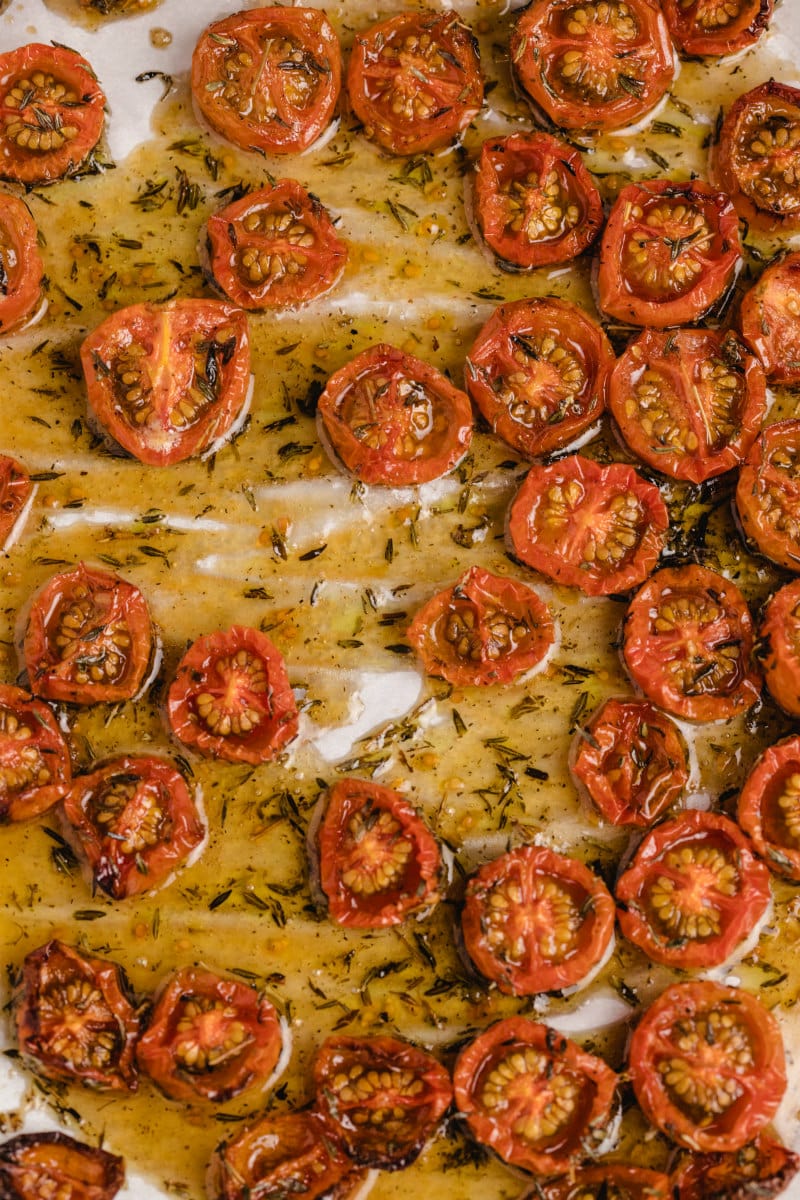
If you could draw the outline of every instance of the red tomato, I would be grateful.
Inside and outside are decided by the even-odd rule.
[[[125,1171],[123,1159],[104,1150],[87,1145],[59,1132],[45,1132],[19,1135],[0,1145],[0,1194],[7,1200],[63,1200],[113,1200],[125,1182]]]
[[[771,80],[741,95],[727,113],[711,158],[711,172],[718,186],[729,194],[740,216],[758,227],[789,231],[800,227],[800,89]]]
[[[766,605],[759,633],[758,655],[763,667],[766,683],[772,697],[786,712],[795,717],[800,717],[800,578],[778,590]]]
[[[760,678],[751,661],[754,640],[752,621],[744,598],[736,585],[714,571],[695,565],[659,570],[634,596],[625,619],[623,654],[628,671],[647,698],[674,715],[691,721],[706,722],[725,720],[750,709],[760,696]]]
[[[610,379],[608,405],[625,442],[634,454],[654,469],[666,475],[698,484],[741,464],[757,436],[766,412],[766,383],[761,366],[734,334],[700,329],[683,329],[671,333],[645,330],[631,343],[616,363]]]
[[[203,840],[205,829],[192,795],[183,776],[167,760],[142,756],[122,756],[87,774],[76,778],[64,801],[63,812],[93,873],[95,885],[114,899],[122,899],[155,889],[164,884]]]
[[[528,566],[559,582],[579,588],[588,595],[604,595],[623,592],[642,582],[654,568],[665,543],[670,517],[657,487],[641,478],[628,464],[614,463],[604,467],[577,454],[547,465],[532,467],[510,507],[509,534],[515,556]]]
[[[0,55],[0,177],[27,185],[45,184],[75,173],[98,142],[103,128],[105,97],[88,62],[77,53],[64,46],[32,43]]]
[[[514,849],[481,867],[468,882],[461,922],[467,952],[481,974],[496,983],[501,991],[511,995],[532,995],[575,987],[592,977],[609,953],[614,931],[614,902],[602,880],[580,862],[541,846],[525,846]]]
[[[2,193],[0,197],[0,335],[4,335],[22,324],[35,314],[41,297],[44,268],[38,248],[38,230],[27,206],[21,199]]]
[[[758,357],[771,383],[794,385],[800,384],[800,251],[781,256],[768,266],[756,284],[744,296],[740,310],[739,325],[744,338]]]
[[[738,800],[737,819],[742,828],[751,837],[756,850],[774,871],[787,878],[800,882],[800,736],[796,735],[779,742],[765,751],[754,764],[744,784]]]
[[[493,430],[525,457],[536,458],[565,447],[598,420],[605,408],[608,377],[614,362],[614,351],[600,326],[577,306],[560,299],[525,299],[500,305],[481,329],[467,359],[465,373],[467,391]]]
[[[787,1185],[800,1171],[800,1156],[766,1135],[760,1135],[756,1140],[732,1152],[689,1156],[679,1164],[678,1170],[672,1176],[675,1200],[762,1200],[783,1193]]]
[[[737,214],[728,196],[699,180],[680,182],[663,179],[630,184],[621,191],[611,211],[601,243],[597,281],[599,308],[608,316],[629,324],[660,329],[697,321],[729,293],[742,263]]]
[[[128,1000],[129,991],[123,970],[111,961],[88,956],[56,939],[28,954],[24,961],[21,985],[15,999],[16,1028],[21,1052],[37,1072],[50,1079],[82,1082],[96,1088],[116,1090],[136,1090],[138,1083],[134,1053],[139,1030],[139,1015]]]
[[[179,741],[205,756],[256,765],[273,759],[297,734],[298,722],[297,708],[282,655],[266,635],[255,629],[233,625],[229,630],[201,637],[195,641],[180,661],[168,694],[167,715],[172,732]]]
[[[723,4],[716,0],[662,0],[663,11],[673,37],[682,52],[688,55],[719,56],[735,53],[755,43],[768,26],[773,12],[774,0],[728,0]]]
[[[391,346],[380,343],[363,352],[330,377],[317,405],[325,446],[364,483],[398,486],[427,482],[449,472],[466,454],[472,437],[472,413],[469,398],[434,367]]]
[[[568,144],[538,131],[491,139],[483,143],[477,164],[474,185],[474,210],[481,236],[496,256],[501,268],[516,271],[571,261],[592,243],[601,229],[604,218],[601,198],[579,152]]]
[[[193,97],[198,110],[216,132],[243,149],[270,154],[296,154],[310,147],[330,124],[341,87],[341,53],[338,39],[324,12],[313,8],[274,6],[235,13],[210,25],[202,34],[193,52],[191,82]]]
[[[299,307],[328,292],[341,277],[347,258],[347,246],[337,236],[327,210],[296,181],[288,179],[246,195],[210,217],[207,224],[211,274],[216,285],[236,304],[248,310],[279,310]]]
[[[454,10],[402,12],[356,36],[349,66],[347,85],[350,104],[367,135],[393,154],[414,155],[447,145],[470,124],[483,105],[483,85],[477,44],[468,26]]]
[[[62,798],[70,786],[71,768],[69,749],[50,709],[21,689],[0,684],[0,823],[30,819],[46,811]]]
[[[154,633],[146,601],[135,585],[107,571],[80,564],[77,568],[54,575],[35,596],[24,632],[23,655],[31,691],[47,700],[85,705],[103,702],[116,702],[135,698],[146,685],[153,657]]]
[[[606,820],[616,825],[649,826],[669,808],[680,801],[689,779],[687,750],[680,732],[672,721],[647,701],[608,699],[593,716],[587,728],[579,731],[570,765],[573,776],[584,786],[591,800]]]
[[[512,63],[518,82],[536,106],[558,127],[596,132],[617,129],[639,120],[656,105],[672,83],[675,66],[669,31],[659,5],[650,0],[611,1],[591,0],[578,6],[574,0],[535,0],[522,12],[511,35],[510,48]]]
[[[537,1185],[536,1200],[671,1200],[672,1196],[670,1178],[663,1172],[613,1163],[605,1164],[571,1170],[570,1175]]]
[[[628,1072],[638,1101],[648,1119],[667,1136],[692,1151],[729,1153],[748,1143],[772,1119],[786,1086],[785,1058],[778,1022],[757,998],[742,989],[723,986],[711,981],[674,984],[666,990],[647,1010],[632,1035]]]
[[[111,315],[86,338],[80,350],[90,406],[97,420],[116,442],[142,463],[163,467],[215,449],[243,420],[249,400],[250,354],[246,315],[238,309],[219,301],[182,299],[160,306],[145,304],[129,306]]]
[[[497,1022],[463,1049],[455,1065],[454,1084],[456,1104],[477,1141],[495,1151],[505,1162],[542,1175],[566,1173],[577,1159],[592,1151],[609,1133],[617,1075],[601,1060],[547,1026],[518,1016]]]
[[[452,1100],[452,1087],[448,1071],[427,1052],[399,1038],[334,1036],[325,1041],[315,1057],[314,1068],[317,1108],[353,1160],[361,1166],[392,1171],[406,1167],[415,1160],[436,1131],[437,1126]]]
[[[782,421],[768,426],[753,445],[740,472],[736,492],[736,506],[744,534],[763,555],[791,571],[800,572],[800,419]]]
[[[392,789],[364,780],[344,779],[329,788],[324,814],[319,831],[319,860],[320,886],[327,899],[329,915],[339,925],[356,928],[378,928],[399,924],[409,915],[426,911],[437,902],[441,863],[438,846],[417,811],[407,799]]]
[[[11,547],[27,514],[33,496],[34,486],[26,469],[13,458],[0,454],[0,551]]]

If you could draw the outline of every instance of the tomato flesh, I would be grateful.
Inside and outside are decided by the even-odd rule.
[[[734,1152],[724,1153],[693,1155],[682,1161],[673,1176],[676,1200],[760,1200],[783,1193],[788,1184],[800,1171],[800,1156],[767,1135],[763,1134]]]
[[[41,297],[44,268],[38,248],[38,233],[36,225],[25,203],[16,197],[4,194],[0,198],[0,334],[4,335],[19,326],[35,313]]]
[[[24,520],[34,493],[34,486],[26,469],[16,460],[8,456],[0,454],[0,550],[9,549]]]
[[[767,28],[773,13],[774,0],[679,0],[662,0],[662,7],[672,35],[681,50],[688,55],[719,56],[733,54],[755,43]]]
[[[6,1200],[74,1200],[113,1200],[125,1182],[124,1159],[105,1150],[87,1145],[59,1132],[47,1132],[18,1135],[0,1145],[0,1192]]]
[[[772,230],[781,229],[790,232],[800,225],[800,89],[771,80],[743,94],[734,103],[725,117],[711,161],[713,175],[718,185],[728,193],[740,215],[757,226]]]
[[[538,1185],[537,1200],[551,1200],[669,1200],[672,1195],[670,1177],[659,1171],[613,1163],[579,1168],[565,1177]]]
[[[777,422],[768,426],[754,444],[740,472],[736,492],[736,506],[743,531],[761,553],[773,561],[793,572],[800,572],[800,419]]]
[[[751,838],[758,853],[777,874],[796,881],[800,880],[800,736],[793,736],[779,742],[765,751],[757,760],[746,779],[738,801],[737,818],[741,826]]]
[[[790,253],[781,257],[767,267],[754,287],[745,294],[741,304],[739,323],[743,337],[757,355],[770,381],[779,384],[795,385],[800,383],[800,253]]]
[[[22,689],[0,684],[0,823],[24,820],[38,816],[49,809],[63,797],[70,786],[71,768],[69,749],[55,719],[46,704],[35,699]]]
[[[767,604],[759,632],[759,655],[769,692],[784,711],[795,717],[800,717],[800,580],[796,580],[777,591]]]

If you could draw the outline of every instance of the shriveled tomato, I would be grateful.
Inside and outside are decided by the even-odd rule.
[[[500,305],[481,329],[466,361],[465,375],[467,390],[493,431],[526,457],[536,458],[565,447],[597,421],[605,408],[608,378],[614,359],[613,349],[600,326],[579,307],[561,299],[522,299]]]
[[[745,294],[740,308],[739,325],[743,337],[757,355],[770,381],[779,384],[797,385],[800,381],[800,252],[784,254],[767,267],[756,284]]]
[[[285,179],[268,188],[249,193],[210,217],[207,226],[211,275],[216,285],[235,303],[248,310],[279,310],[298,307],[328,292],[341,277],[347,258],[347,246],[337,235],[329,214],[320,201],[294,180]]]
[[[758,652],[768,689],[773,698],[786,712],[795,717],[800,717],[800,578],[778,590],[771,598],[765,608],[759,632],[759,643]]]
[[[658,1171],[615,1163],[606,1163],[572,1170],[569,1175],[541,1184],[537,1183],[536,1200],[670,1200],[672,1194],[669,1176]]]
[[[674,715],[696,722],[724,721],[753,707],[760,695],[760,676],[752,662],[753,624],[744,597],[735,585],[716,572],[699,566],[660,569],[637,593],[630,604],[625,622],[623,652],[626,668],[647,698]]]
[[[660,329],[695,322],[726,297],[742,264],[737,213],[728,195],[699,180],[680,182],[662,179],[630,184],[621,191],[611,211],[601,242],[597,281],[599,306],[606,315],[630,324]]]
[[[113,1200],[125,1182],[124,1159],[107,1151],[85,1144],[59,1132],[42,1132],[16,1136],[0,1145],[0,1194],[6,1200],[85,1200]]]
[[[330,377],[317,405],[324,444],[337,456],[338,460],[364,483],[397,486],[427,482],[449,472],[468,451],[472,434],[472,413],[468,397],[434,367],[389,345],[378,344],[363,352]]]
[[[586,728],[579,731],[570,764],[572,774],[583,785],[592,801],[605,819],[616,825],[649,826],[669,808],[680,801],[689,778],[687,749],[679,730],[669,718],[647,701],[608,699],[594,715]]]
[[[732,1152],[686,1156],[672,1176],[675,1200],[762,1200],[783,1193],[788,1184],[800,1171],[800,1156],[766,1134],[762,1134],[755,1140]]]
[[[800,89],[770,79],[740,96],[725,115],[716,146],[712,149],[711,170],[716,183],[730,195],[739,214],[757,227],[790,231],[800,226]]]
[[[378,928],[398,924],[411,914],[427,911],[437,902],[441,862],[438,846],[418,812],[406,798],[392,789],[365,780],[345,779],[330,787],[319,833],[319,862],[320,886],[326,898],[331,919],[343,926],[359,928]]]
[[[59,727],[48,706],[19,688],[0,684],[0,823],[29,819],[46,811],[62,798],[70,786],[71,776],[70,752]]]
[[[0,551],[10,548],[22,525],[31,505],[35,488],[27,471],[19,462],[8,456],[0,454]]]
[[[657,487],[644,480],[631,466],[617,462],[604,467],[577,454],[548,465],[533,466],[511,505],[508,530],[514,553],[521,561],[558,582],[579,588],[588,595],[603,595],[625,591],[642,582],[654,568],[663,549],[669,522],[667,510]]]
[[[769,748],[757,759],[745,781],[738,800],[737,819],[742,828],[751,837],[756,850],[774,871],[789,879],[800,881],[800,734],[781,741]]]
[[[90,64],[80,55],[64,46],[31,43],[0,55],[0,177],[28,185],[45,184],[76,172],[98,142],[103,130],[105,98]]]
[[[134,1052],[140,1024],[139,1015],[130,1002],[128,985],[122,969],[113,962],[90,956],[58,940],[53,940],[27,955],[24,962],[21,985],[15,998],[16,1027],[21,1052],[37,1072],[51,1079],[82,1082],[97,1088],[116,1090],[136,1090],[138,1082]]]
[[[755,441],[766,411],[766,383],[761,365],[732,332],[724,333],[700,329],[682,329],[671,333],[645,330],[633,341],[618,360],[611,375],[608,404],[624,440],[634,454],[654,469],[670,477],[700,483],[740,464]]]
[[[672,83],[675,67],[671,38],[659,5],[649,0],[589,0],[577,5],[574,0],[534,0],[520,15],[511,36],[510,48],[512,63],[518,82],[537,107],[559,127],[597,132],[621,128],[644,117],[658,102]]]
[[[331,122],[341,87],[341,53],[338,39],[324,11],[314,8],[273,6],[237,12],[211,24],[201,36],[193,52],[191,82],[194,101],[201,114],[218,134],[244,149],[270,154],[291,154],[303,151],[315,142]]]
[[[229,630],[201,637],[193,643],[179,664],[167,697],[167,715],[172,732],[178,740],[203,755],[233,762],[260,763],[273,759],[297,734],[298,715],[283,656],[267,636],[256,629],[233,625]]]
[[[468,882],[461,922],[467,952],[479,971],[509,995],[531,995],[574,987],[589,981],[610,952],[614,930],[614,902],[602,880],[576,859],[566,857],[542,846],[525,846],[514,849],[481,867]]]
[[[740,988],[727,987],[709,980],[672,985],[648,1008],[632,1035],[628,1070],[639,1103],[648,1119],[671,1139],[694,1152],[733,1152],[753,1139],[774,1115],[786,1086],[785,1054],[777,1021],[755,996]]]
[[[497,1022],[463,1049],[458,1059],[454,1074],[455,1101],[477,1141],[492,1148],[505,1162],[543,1175],[567,1173],[574,1162],[601,1144],[611,1123],[617,1077],[603,1060],[582,1050],[578,1045],[548,1026],[518,1016]]]
[[[182,774],[168,760],[142,755],[125,755],[75,779],[64,800],[63,812],[92,871],[95,885],[114,899],[122,899],[155,889],[164,884],[203,840],[205,829],[192,794]]]
[[[767,427],[753,445],[740,472],[736,492],[736,506],[744,534],[763,555],[791,571],[800,572],[800,418],[778,422]]]
[[[89,404],[98,422],[114,441],[144,464],[166,466],[215,449],[242,423],[249,403],[250,355],[246,315],[241,310],[213,300],[178,299],[164,305],[136,304],[112,314],[85,339],[81,348],[81,360],[87,384]]]
[[[479,112],[483,99],[483,85],[477,44],[468,26],[454,10],[402,12],[356,36],[349,66],[347,85],[350,105],[363,126],[365,134],[393,154],[413,155],[445,146],[460,134]]]
[[[772,16],[774,0],[704,0],[662,0],[662,6],[671,34],[679,47],[686,55],[719,56],[733,54],[755,43],[766,29]]]
[[[332,1036],[323,1043],[314,1060],[314,1077],[317,1107],[352,1159],[361,1166],[392,1171],[406,1167],[416,1159],[434,1134],[443,1115],[452,1101],[452,1088],[449,1073],[431,1054],[403,1040],[392,1037],[366,1037]]]
[[[38,248],[38,233],[36,224],[26,204],[16,197],[3,193],[0,197],[0,334],[5,335],[33,316],[40,302],[44,268]]]

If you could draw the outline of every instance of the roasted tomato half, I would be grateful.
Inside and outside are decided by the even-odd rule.
[[[641,119],[656,105],[672,83],[675,67],[671,38],[659,5],[649,0],[592,0],[578,5],[574,0],[535,0],[524,10],[512,32],[510,46],[512,63],[518,82],[539,109],[558,127],[596,132],[621,128]]]
[[[0,177],[28,185],[45,184],[76,172],[98,142],[103,128],[105,97],[88,62],[78,54],[64,46],[32,43],[0,55]]]
[[[38,234],[37,227],[26,204],[16,197],[4,193],[0,195],[0,335],[4,335],[22,324],[34,314],[40,302],[44,268],[38,248]]]
[[[757,355],[771,383],[793,385],[800,384],[800,251],[780,257],[767,267],[756,284],[745,295],[741,303],[739,324],[743,337]]]
[[[269,154],[294,154],[309,148],[331,122],[341,86],[341,53],[338,39],[324,12],[315,8],[274,6],[241,11],[211,24],[202,34],[193,52],[191,82],[193,97],[198,110],[218,134],[242,148]]]
[[[215,300],[179,299],[160,306],[139,303],[112,314],[85,339],[80,353],[87,384],[89,404],[98,422],[116,443],[144,464],[166,466],[215,449],[243,420],[249,400],[250,356],[246,315],[241,310]]]
[[[274,1071],[281,1053],[282,1037],[278,1014],[268,999],[243,982],[225,978],[203,968],[186,967],[172,976],[156,1000],[146,1028],[137,1045],[137,1058],[140,1068],[171,1098],[188,1102],[205,1101],[223,1103],[250,1089],[264,1086]]]
[[[697,484],[739,465],[755,441],[766,411],[766,382],[760,363],[733,334],[700,329],[683,329],[672,332],[644,330],[626,349],[611,373],[608,404],[624,441],[636,456],[660,473]]]
[[[434,595],[419,611],[408,629],[407,637],[419,654],[428,673],[445,679],[456,686],[506,684],[541,663],[553,645],[555,638],[555,625],[549,608],[530,587],[514,579],[494,575],[480,567],[472,566],[454,586]]]
[[[699,566],[660,569],[637,593],[630,604],[625,621],[623,655],[629,672],[646,697],[675,716],[698,722],[724,721],[753,707],[760,695],[760,677],[752,663],[753,625],[744,597],[735,585],[716,572]]]
[[[168,693],[167,714],[172,732],[179,741],[203,755],[235,762],[258,764],[273,759],[297,734],[298,722],[297,708],[282,655],[266,635],[253,628],[233,625],[229,630],[201,637],[194,642],[181,660]]]
[[[571,1170],[570,1175],[542,1184],[538,1184],[534,1193],[536,1200],[669,1200],[672,1196],[670,1177],[658,1171],[614,1163],[605,1164]]]
[[[600,326],[577,306],[561,299],[524,299],[499,306],[480,331],[466,361],[465,374],[467,391],[495,433],[526,457],[536,458],[564,448],[597,421],[605,408],[608,377],[614,362],[614,351]]]
[[[81,564],[74,569],[53,576],[35,596],[24,632],[23,655],[31,692],[47,700],[85,705],[103,702],[115,702],[135,698],[146,684],[154,649],[154,633],[146,600],[135,585],[109,572]]]
[[[732,1152],[687,1156],[672,1176],[675,1200],[763,1200],[783,1193],[788,1184],[800,1171],[800,1156],[767,1135],[761,1135],[755,1140]]]
[[[578,1045],[547,1026],[518,1016],[498,1022],[465,1047],[458,1059],[454,1074],[455,1101],[477,1141],[493,1149],[505,1162],[542,1175],[568,1172],[575,1160],[593,1152],[607,1135],[612,1117],[617,1076],[603,1060],[582,1050]]]
[[[736,494],[736,506],[744,534],[760,552],[773,561],[793,572],[800,572],[800,419],[782,421],[768,426],[753,445],[740,471]]]
[[[47,705],[17,687],[0,684],[0,823],[23,820],[38,816],[50,808],[62,798],[70,786],[71,768],[69,749],[54,717]]]
[[[364,780],[346,779],[338,782],[328,790],[326,806],[319,829],[319,864],[320,886],[327,899],[330,918],[340,925],[359,928],[376,928],[399,924],[410,914],[424,912],[437,903],[441,864],[438,846],[418,812],[406,798],[392,789]]]
[[[795,717],[800,717],[800,578],[778,590],[766,605],[759,633],[758,655],[762,665],[768,689],[773,698],[786,712]]]
[[[589,596],[623,592],[642,582],[654,568],[663,549],[669,522],[667,510],[657,487],[643,479],[631,466],[617,462],[604,467],[577,454],[548,465],[532,467],[510,507],[509,534],[514,553],[524,563],[558,582],[579,588]]]
[[[427,1052],[399,1038],[332,1036],[323,1043],[313,1064],[317,1107],[352,1159],[361,1166],[392,1171],[405,1167],[414,1161],[434,1134],[440,1120],[452,1101],[452,1088],[448,1071]]]
[[[210,270],[214,283],[236,304],[247,310],[278,310],[296,308],[329,291],[341,277],[347,258],[347,246],[337,235],[329,214],[320,201],[294,180],[282,180],[273,186],[249,193],[210,217],[207,224]]]
[[[730,195],[739,214],[757,227],[790,231],[800,226],[800,89],[771,80],[740,96],[727,113],[711,158],[711,170],[716,183]]]
[[[37,1072],[51,1079],[81,1082],[97,1088],[135,1090],[138,1083],[134,1053],[139,1030],[139,1016],[131,1004],[123,969],[110,961],[90,956],[57,940],[53,940],[27,955],[24,962],[21,985],[15,998],[16,1027],[21,1051]]]
[[[689,779],[687,749],[679,730],[669,718],[647,701],[608,699],[594,715],[588,725],[578,732],[570,765],[573,776],[582,784],[593,803],[605,819],[616,825],[649,826],[668,809],[680,801]]]
[[[468,26],[455,11],[402,12],[356,36],[349,66],[347,85],[350,103],[367,136],[392,153],[400,155],[420,154],[446,145],[468,126],[480,109],[483,99],[483,86],[477,44]]]
[[[123,1159],[104,1150],[87,1145],[59,1132],[44,1132],[16,1136],[0,1146],[0,1195],[5,1200],[84,1200],[113,1200],[125,1182],[125,1171]]]
[[[721,56],[735,53],[755,43],[768,26],[773,12],[774,0],[683,0],[662,0],[662,6],[671,34],[682,52],[688,55]]]
[[[559,264],[572,260],[592,243],[601,229],[604,218],[601,198],[579,152],[571,146],[545,133],[523,133],[492,139],[483,143],[476,167],[472,201],[479,232],[503,269],[525,271],[541,266]]]
[[[114,899],[122,899],[155,889],[164,884],[203,840],[205,829],[192,794],[183,776],[169,761],[149,756],[122,756],[75,780],[64,801],[63,812],[92,871],[96,886]]]
[[[13,458],[0,454],[0,552],[12,545],[27,514],[34,492],[34,486],[26,469]]]
[[[701,181],[680,182],[664,179],[630,184],[621,191],[611,211],[601,242],[597,282],[599,307],[608,316],[629,324],[660,329],[697,321],[729,292],[742,262],[737,213],[728,196]]]
[[[472,437],[472,414],[469,398],[434,367],[392,346],[380,343],[363,352],[330,377],[317,405],[323,441],[338,460],[364,483],[398,486],[427,482],[449,472],[466,454]]]
[[[468,883],[461,924],[467,951],[478,970],[508,995],[532,995],[579,986],[590,979],[610,952],[614,929],[614,903],[602,880],[578,861],[541,846],[525,846],[510,851],[481,867]]]
[[[756,850],[775,872],[793,880],[800,881],[800,735],[788,738],[767,749],[754,764],[745,782],[738,800],[737,819],[742,828],[751,837]]]
[[[628,1071],[639,1103],[648,1119],[671,1139],[691,1150],[705,1152],[731,1152],[750,1142],[773,1117],[786,1086],[785,1055],[777,1021],[755,996],[741,989],[724,986],[711,981],[673,984],[645,1012],[632,1036]]]

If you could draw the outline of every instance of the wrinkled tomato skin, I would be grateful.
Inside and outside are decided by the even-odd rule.
[[[737,821],[752,840],[756,850],[772,870],[784,877],[800,883],[800,825],[797,820],[800,809],[800,736],[796,735],[779,742],[762,753],[749,772],[738,799]]]
[[[778,590],[767,603],[759,631],[759,656],[768,689],[773,698],[785,712],[794,717],[800,717],[800,578]]]
[[[800,384],[800,251],[782,256],[767,267],[756,284],[745,294],[740,307],[739,325],[743,337],[758,357],[770,382],[792,386]]]
[[[319,1049],[314,1062],[314,1078],[317,1108],[353,1161],[364,1167],[392,1171],[404,1168],[414,1162],[434,1134],[442,1117],[452,1102],[452,1087],[448,1071],[430,1054],[406,1041],[392,1037],[352,1037],[341,1035],[328,1038]]]
[[[630,1045],[628,1070],[639,1105],[650,1122],[680,1145],[691,1151],[729,1153],[750,1142],[773,1117],[786,1086],[785,1054],[777,1021],[755,996],[739,988],[731,988],[708,980],[671,985],[646,1011],[634,1031]],[[706,1118],[701,1125],[685,1101],[678,1105],[676,1095],[665,1082],[666,1063],[676,1061],[682,1062],[681,1077],[707,1079],[714,1070],[720,1080],[734,1080],[739,1090],[732,1102],[716,1114],[699,1107]],[[737,1051],[750,1061],[739,1066],[736,1045],[726,1050],[724,1042],[738,1033],[746,1049]],[[686,1046],[692,1035],[698,1048],[694,1053]],[[727,1020],[733,1022],[733,1032],[725,1033]]]
[[[4,1200],[40,1200],[52,1196],[56,1200],[63,1195],[66,1200],[113,1200],[125,1182],[124,1161],[121,1157],[77,1141],[59,1131],[19,1135],[0,1145],[0,1197]]]
[[[755,43],[765,31],[772,17],[775,0],[742,0],[739,13],[725,23],[705,28],[702,19],[703,10],[712,10],[720,7],[709,0],[697,0],[692,4],[687,5],[679,0],[662,0],[662,8],[672,36],[682,53],[692,56],[723,56],[736,53]]]
[[[48,706],[21,689],[0,683],[0,824],[31,819],[47,811],[65,795],[71,783],[71,767],[70,752],[58,725]]]
[[[9,549],[15,539],[33,498],[35,487],[26,469],[16,460],[8,456],[0,454],[0,551]]]
[[[565,1177],[538,1185],[536,1193],[537,1200],[673,1200],[669,1176],[659,1171],[613,1163],[579,1168]]]
[[[738,214],[754,227],[765,231],[790,233],[800,227],[800,185],[797,180],[800,169],[800,89],[770,79],[738,97],[725,116],[716,145],[712,149],[710,162],[711,176],[715,183],[730,196]],[[786,130],[786,138],[782,137],[780,130]]]
[[[680,1163],[672,1176],[675,1200],[763,1200],[783,1193],[788,1184],[800,1172],[800,1156],[767,1135],[760,1135],[756,1140],[733,1152],[690,1156]]]
[[[614,931],[614,903],[602,880],[577,860],[558,854],[546,847],[523,846],[510,851],[481,867],[468,883],[462,917],[462,928],[466,950],[480,973],[497,984],[501,992],[511,995],[534,995],[578,986],[596,969],[609,951]],[[558,919],[569,925],[567,946],[553,953],[552,944],[558,933]],[[503,898],[505,905],[498,914],[493,908],[493,898]],[[507,943],[512,936],[516,940],[513,948]],[[504,937],[498,948],[495,939]]]
[[[38,248],[38,230],[27,206],[21,199],[3,193],[0,197],[0,337],[16,329],[35,313],[41,297],[44,267]]]
[[[751,449],[740,471],[735,498],[736,508],[744,535],[761,554],[790,571],[800,573],[800,419],[781,421],[766,427]]]
[[[229,630],[198,638],[182,658],[168,692],[167,717],[172,732],[179,741],[204,756],[256,765],[273,759],[298,733],[298,715],[283,656],[267,636],[256,629],[233,625]]]

